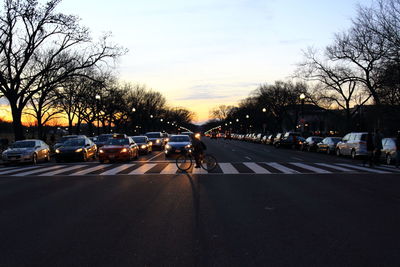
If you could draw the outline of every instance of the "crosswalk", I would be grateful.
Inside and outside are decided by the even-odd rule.
[[[146,175],[150,174],[171,175],[183,173],[177,167],[174,162],[162,162],[158,163],[146,162],[138,162],[131,164],[100,164],[96,165],[90,164],[62,165],[48,165],[0,167],[0,176],[14,177],[39,176],[103,176],[126,175]],[[195,175],[218,174],[257,174],[261,175],[278,174],[321,174],[344,173],[362,173],[385,174],[396,173],[400,174],[400,171],[392,166],[382,166],[373,168],[365,167],[361,165],[345,163],[316,163],[294,162],[239,162],[237,163],[219,163],[215,169],[209,172],[203,169],[190,168],[187,172]]]

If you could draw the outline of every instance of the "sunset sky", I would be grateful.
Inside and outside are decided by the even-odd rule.
[[[163,93],[171,106],[183,106],[197,113],[197,122],[208,120],[209,110],[220,104],[233,104],[245,97],[261,83],[272,83],[276,80],[288,78],[292,74],[296,64],[302,59],[302,50],[310,46],[322,48],[331,42],[334,33],[346,29],[355,13],[357,0],[302,0],[204,0],[200,1],[184,0],[152,0],[140,1],[116,0],[112,1],[86,0],[64,0],[57,10],[64,13],[78,15],[82,20],[82,24],[90,28],[94,36],[111,31],[115,42],[129,49],[129,53],[119,61],[118,72],[122,81],[138,82]],[[6,113],[4,105],[1,115]]]

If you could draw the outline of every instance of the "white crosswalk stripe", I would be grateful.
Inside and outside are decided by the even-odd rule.
[[[108,170],[104,172],[100,173],[100,175],[114,175],[130,167],[134,166],[134,164],[124,164],[122,165],[121,165],[112,169]]]
[[[159,173],[162,174],[176,174],[178,170],[178,169],[175,163],[170,163]]]
[[[235,168],[234,167],[232,164],[228,163],[219,163],[219,165],[221,169],[224,174],[239,174],[238,170]]]
[[[263,162],[266,164],[286,174],[298,174],[299,172],[295,170],[289,168],[278,163],[274,162],[269,163],[267,162]]]
[[[41,176],[51,176],[62,173],[66,172],[80,168],[85,167],[85,165],[75,165],[77,166],[73,166],[62,169],[58,169],[54,171],[50,172],[48,172],[38,175]]]
[[[59,169],[65,167],[64,165],[55,165],[57,166],[45,167],[47,168],[40,167],[39,169],[35,169],[30,171],[14,174],[11,175],[13,176],[25,176],[34,174],[42,172],[51,171],[49,170]]]
[[[143,174],[151,169],[155,166],[157,165],[155,164],[151,164],[151,163],[149,164],[145,164],[134,170],[129,173],[130,174]]]
[[[246,163],[242,163],[257,174],[270,174],[271,172],[264,168],[263,168],[257,164],[252,162],[244,162]]]
[[[12,173],[17,171],[21,170],[21,168],[12,168],[14,169],[9,169],[5,171],[1,171],[0,174],[1,175]],[[40,166],[30,166],[32,167],[27,167],[22,169],[23,170],[27,170],[40,168]],[[2,168],[1,170],[3,170]]]
[[[70,176],[85,175],[90,173],[104,168],[108,166],[109,166],[111,165],[106,165],[100,164],[100,165],[86,169],[70,174]]]
[[[353,172],[355,171],[347,168],[346,168],[338,166],[332,164],[320,163],[316,163],[316,165],[317,165],[330,168],[333,169],[345,172]]]
[[[192,173],[193,174],[208,174],[208,171],[207,171],[202,168],[194,168],[193,166]]]
[[[342,166],[351,168],[368,172],[376,173],[381,174],[386,174],[390,173],[390,172],[379,170],[371,168],[363,167],[355,165],[348,164],[344,163],[339,163],[337,164]]]
[[[301,163],[291,163],[291,164],[299,167],[304,169],[312,171],[316,173],[327,174],[331,173],[331,172],[326,170],[309,165]]]

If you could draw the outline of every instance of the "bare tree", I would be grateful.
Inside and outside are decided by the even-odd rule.
[[[115,45],[109,45],[108,36],[104,36],[99,43],[94,45],[89,35],[88,29],[79,25],[77,17],[65,15],[54,11],[61,0],[51,0],[42,5],[33,0],[4,0],[4,10],[0,17],[0,91],[9,101],[12,113],[15,139],[24,139],[24,133],[22,128],[21,117],[23,110],[34,95],[44,87],[50,88],[73,76],[81,75],[82,70],[92,67],[106,59],[117,57],[124,52]],[[57,76],[45,83],[40,83],[40,79],[50,71],[57,72]]]
[[[230,111],[234,106],[226,105],[221,105],[211,110],[210,114],[213,119],[216,119],[222,121],[226,119]]]

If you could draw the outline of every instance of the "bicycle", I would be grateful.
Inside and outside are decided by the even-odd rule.
[[[186,153],[178,156],[176,160],[176,165],[178,169],[182,171],[186,171],[190,169],[195,161],[195,159],[192,153]],[[216,159],[213,155],[209,154],[204,154],[201,156],[200,163],[200,167],[209,172],[216,168],[217,164],[217,160]]]

